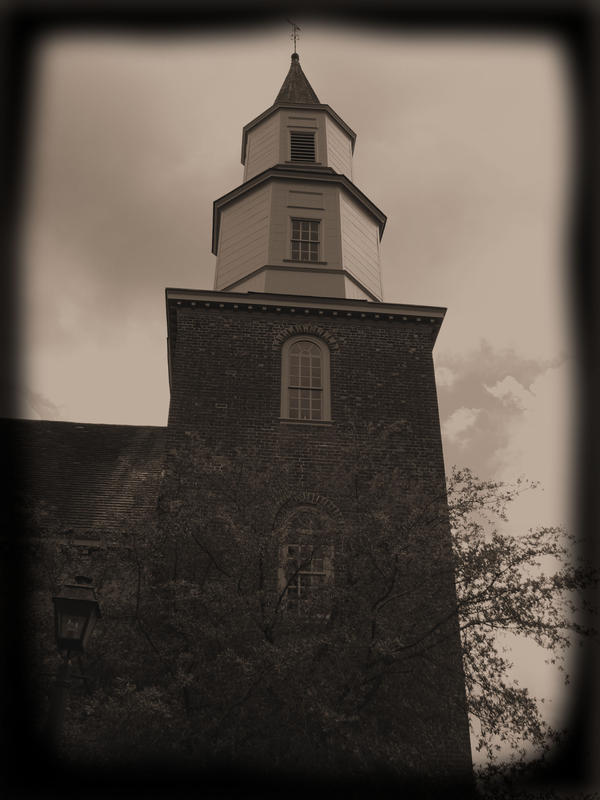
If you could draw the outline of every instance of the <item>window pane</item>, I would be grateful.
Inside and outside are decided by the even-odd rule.
[[[314,342],[307,340],[300,340],[295,342],[290,346],[288,356],[287,408],[282,412],[291,419],[312,420],[321,420],[323,416],[323,377],[321,348]]]
[[[321,389],[321,355],[319,347],[314,343],[307,341],[296,342],[290,349],[289,374],[289,389],[302,387],[306,389],[313,388]],[[297,402],[291,403],[292,397],[296,399],[300,395],[290,395],[290,409],[297,407]],[[320,404],[320,399],[317,404]]]
[[[298,389],[290,389],[289,402],[289,416],[294,419],[298,418],[298,410],[299,406],[298,401]]]
[[[299,613],[310,610],[312,606],[311,598],[318,600],[320,592],[332,578],[333,549],[330,545],[317,548],[312,544],[290,545],[282,550],[282,554],[286,559],[285,564],[288,581],[286,585],[286,605],[288,612]],[[289,564],[292,560],[296,568],[296,572],[291,572]],[[312,531],[312,525],[308,526]]]
[[[317,261],[319,257],[319,221],[304,220],[292,219],[291,236],[291,256],[293,260],[310,261]]]

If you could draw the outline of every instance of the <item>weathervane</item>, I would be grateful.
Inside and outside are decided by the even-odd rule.
[[[291,24],[293,28],[292,32],[290,36],[294,43],[294,54],[296,54],[296,43],[298,38],[299,38],[298,34],[300,30],[301,30],[299,26],[288,18],[287,20],[289,24]]]

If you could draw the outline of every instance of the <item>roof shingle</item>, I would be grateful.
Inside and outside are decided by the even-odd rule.
[[[1,420],[1,428],[12,452],[14,467],[12,479],[13,497],[23,499],[28,505],[28,510],[47,521],[48,525],[76,531],[120,528],[132,518],[152,510],[156,504],[165,448],[166,428],[155,427],[26,420]]]
[[[319,100],[317,96],[303,72],[300,66],[298,53],[294,53],[291,57],[291,64],[288,73],[280,90],[275,100],[275,104],[282,103],[307,104],[319,104]]]

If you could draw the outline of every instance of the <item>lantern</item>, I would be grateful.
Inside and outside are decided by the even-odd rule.
[[[83,652],[86,646],[97,619],[101,617],[99,605],[97,601],[94,589],[89,583],[89,579],[77,578],[78,583],[64,585],[57,596],[53,597],[55,616],[56,641],[59,650],[76,651]]]

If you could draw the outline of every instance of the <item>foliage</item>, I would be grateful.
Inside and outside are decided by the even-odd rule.
[[[431,491],[426,477],[407,483],[397,469],[376,469],[374,452],[362,452],[353,475],[343,475],[331,492],[350,513],[336,515],[334,505],[286,504],[289,484],[302,483],[290,461],[261,462],[260,452],[239,453],[232,459],[210,452],[195,438],[174,452],[163,484],[158,521],[133,519],[126,534],[105,551],[101,587],[103,612],[85,668],[88,690],[72,695],[66,744],[72,757],[127,761],[173,755],[200,764],[220,760],[274,769],[293,768],[346,774],[384,768],[406,774],[423,769],[427,738],[456,718],[452,703],[460,704],[461,685],[440,685],[448,652],[456,641],[456,613],[458,609],[469,713],[478,733],[478,745],[492,763],[503,744],[523,758],[527,744],[544,751],[558,735],[545,724],[538,701],[510,677],[511,660],[502,650],[496,635],[506,632],[535,640],[561,670],[573,639],[596,635],[578,616],[585,607],[584,591],[596,581],[595,573],[576,562],[573,538],[560,528],[545,528],[514,536],[497,526],[505,522],[507,505],[532,484],[518,481],[514,486],[477,480],[468,470],[455,470],[448,481],[448,508],[444,486]],[[273,570],[280,557],[282,531],[296,543],[300,534],[311,559],[322,554],[319,542],[335,539],[335,581],[325,580],[308,596],[301,613],[286,613],[287,593],[304,564]],[[455,575],[443,549],[449,508]],[[415,558],[425,534],[431,542],[431,559]],[[449,700],[433,709],[430,697],[441,691]],[[402,722],[411,719],[412,737],[407,741]]]
[[[520,479],[513,485],[477,479],[469,470],[454,470],[449,480],[448,492],[466,681],[470,715],[479,723],[477,748],[484,751],[491,761],[504,743],[520,755],[525,755],[528,746],[545,751],[559,734],[545,723],[539,707],[544,698],[536,698],[512,679],[510,653],[503,653],[498,633],[528,638],[548,652],[546,662],[557,666],[567,684],[566,658],[572,644],[598,634],[586,621],[593,610],[585,592],[597,584],[597,572],[582,562],[575,537],[560,527],[544,527],[513,535],[497,524],[508,522],[507,507],[521,492],[534,490],[536,485]]]
[[[545,662],[563,673],[564,684],[571,682],[568,669],[578,665],[571,648],[588,640],[597,642],[598,632],[589,622],[596,613],[592,592],[598,585],[598,571],[584,562],[581,543],[562,527],[543,527],[513,534],[508,531],[508,506],[522,493],[536,490],[537,485],[521,478],[512,484],[480,480],[467,469],[454,469],[447,483],[467,694],[472,729],[476,735],[476,748],[486,756],[486,762],[476,771],[480,789],[485,798],[524,798],[594,797],[593,793],[564,793],[564,789],[535,788],[535,775],[564,741],[569,731],[552,729],[543,715],[544,697],[536,697],[512,675],[512,651],[506,644],[506,635],[534,641],[546,653]]]

